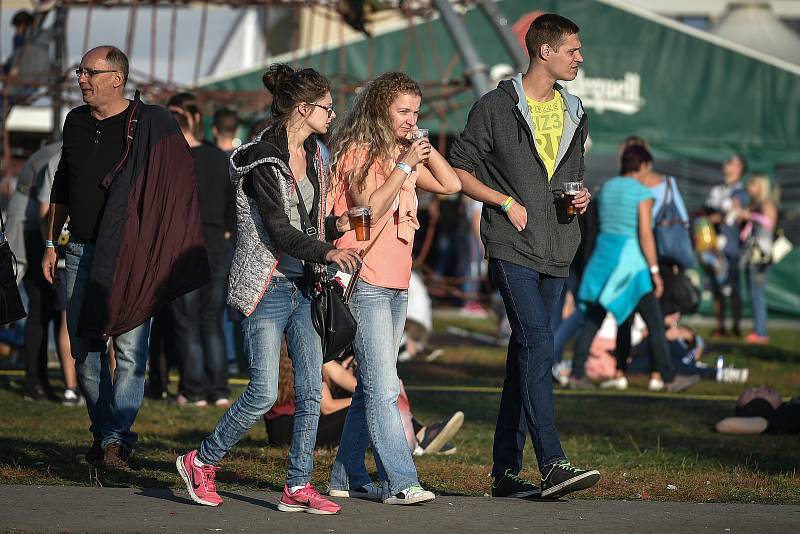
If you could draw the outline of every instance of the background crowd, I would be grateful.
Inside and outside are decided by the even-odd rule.
[[[744,157],[732,153],[721,165],[722,183],[711,190],[703,206],[689,212],[674,179],[658,173],[658,162],[652,163],[640,180],[652,197],[649,222],[638,219],[638,225],[680,228],[680,250],[674,259],[659,255],[663,285],[658,301],[664,328],[645,327],[635,314],[612,315],[607,322],[581,304],[580,291],[598,234],[603,235],[603,192],[611,183],[595,188],[596,202],[582,221],[584,240],[571,269],[560,317],[553,317],[557,360],[553,375],[561,385],[624,387],[624,369],[635,360],[629,346],[631,325],[638,355],[657,358],[661,367],[678,369],[679,374],[707,376],[720,380],[744,381],[747,374],[735,373],[720,362],[700,362],[703,340],[680,322],[680,315],[697,311],[700,291],[710,291],[717,326],[712,336],[743,336],[748,343],[769,343],[765,289],[773,257],[773,245],[778,224],[779,191],[768,175],[749,174]],[[183,406],[229,405],[228,375],[242,372],[240,317],[223,303],[235,234],[233,193],[228,178],[228,158],[233,149],[259,129],[260,124],[243,125],[233,109],[219,108],[206,118],[192,93],[180,93],[165,102],[181,128],[197,163],[204,236],[211,256],[212,280],[208,285],[177,300],[153,319],[147,396],[166,400],[170,369],[179,371],[180,381],[172,400]],[[0,350],[9,366],[25,366],[25,398],[58,400],[68,406],[82,403],[69,352],[69,340],[66,334],[64,283],[47,284],[38,266],[44,249],[42,229],[61,146],[58,142],[47,144],[27,158],[16,176],[4,178],[2,191],[7,236],[19,262],[18,277],[29,318],[0,330]],[[412,350],[403,352],[403,357],[428,357],[435,348],[425,347],[431,324],[420,327],[411,315],[419,308],[429,317],[430,306],[456,309],[459,316],[497,319],[499,343],[508,337],[508,324],[498,308],[496,292],[489,281],[480,238],[480,204],[462,194],[440,195],[420,191],[418,219],[421,227],[414,243],[414,267],[418,292],[412,292],[407,329]],[[66,389],[59,395],[51,387],[47,371],[50,350],[56,348]],[[575,338],[578,362],[570,380],[569,361],[560,360],[566,344]],[[752,313],[752,332],[742,332],[742,292],[746,290]],[[633,136],[622,143],[620,157],[627,146],[648,147],[645,140]],[[628,222],[606,214],[633,232],[637,226],[636,217]],[[587,183],[601,182],[601,177],[587,177]],[[652,369],[652,376],[657,387],[659,371]],[[70,235],[65,230],[60,243],[67,243]],[[61,258],[59,279],[65,275]],[[701,280],[689,272],[703,272]],[[605,200],[614,206],[621,199]],[[665,353],[662,339],[670,349]]]

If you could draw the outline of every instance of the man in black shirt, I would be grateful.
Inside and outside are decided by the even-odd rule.
[[[130,101],[124,98],[124,89],[128,74],[128,58],[119,50],[108,45],[88,51],[76,72],[85,105],[74,109],[68,115],[64,124],[62,154],[53,183],[45,254],[42,264],[45,277],[52,284],[55,276],[57,239],[68,215],[70,219],[71,240],[66,249],[67,287],[67,323],[78,377],[86,399],[94,441],[86,460],[93,464],[125,467],[138,436],[131,429],[142,401],[150,320],[113,339],[116,361],[113,383],[106,355],[107,348],[78,335],[77,330],[81,307],[88,290],[98,230],[108,195],[100,182],[122,158],[125,148],[126,122]]]
[[[227,278],[230,267],[230,259],[228,239],[235,227],[234,192],[229,176],[229,160],[225,153],[212,144],[202,141],[202,117],[193,94],[180,92],[168,101],[167,108],[172,111],[195,160],[203,233],[208,254],[211,277],[209,283],[172,301],[171,306],[175,330],[175,345],[181,364],[180,392],[177,398],[178,405],[202,407],[212,403],[219,407],[228,407],[227,364],[224,335],[222,330]]]

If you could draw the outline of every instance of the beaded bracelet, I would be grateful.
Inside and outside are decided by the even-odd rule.
[[[507,213],[515,202],[514,198],[510,196],[501,204],[501,209],[505,212]]]

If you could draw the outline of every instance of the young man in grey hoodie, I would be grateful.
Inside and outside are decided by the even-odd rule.
[[[473,106],[465,129],[452,148],[449,159],[461,179],[464,193],[483,203],[481,235],[489,262],[491,279],[502,295],[512,329],[507,358],[506,373],[494,440],[492,496],[499,497],[528,497],[557,498],[595,485],[600,477],[598,471],[577,469],[566,459],[555,424],[554,403],[550,372],[554,358],[553,335],[549,325],[551,315],[556,314],[564,282],[581,238],[577,217],[567,213],[568,201],[579,215],[585,212],[591,197],[585,187],[574,198],[563,195],[564,182],[583,180],[584,169],[584,143],[588,133],[587,116],[580,100],[566,91],[556,80],[573,80],[582,61],[578,26],[556,14],[543,14],[532,22],[525,39],[531,61],[526,73],[502,82]],[[540,487],[517,476],[521,470],[526,433],[530,433],[542,477]]]

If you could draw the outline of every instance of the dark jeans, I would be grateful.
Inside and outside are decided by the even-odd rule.
[[[152,319],[149,344],[149,361],[147,395],[151,398],[160,399],[167,390],[169,382],[169,371],[172,366],[178,367],[175,345],[174,327],[171,310],[167,307],[159,311]]]
[[[679,341],[675,340],[668,343],[671,361],[678,374],[685,375],[697,375],[704,379],[716,380],[717,368],[713,366],[707,367],[699,367],[695,361],[687,363],[686,358],[688,354],[687,350]],[[627,371],[632,374],[645,374],[652,371],[652,354],[651,339],[648,335],[633,351],[632,358],[627,367]]]
[[[627,368],[627,361],[631,353],[631,327],[635,312],[639,312],[646,324],[649,334],[653,364],[652,369],[661,373],[664,382],[671,382],[675,376],[675,371],[670,358],[666,338],[664,323],[659,303],[651,291],[641,298],[634,312],[618,326],[617,339],[615,353],[617,360],[617,368],[624,372]],[[585,364],[590,350],[591,344],[606,315],[606,311],[601,305],[589,305],[585,315],[584,327],[576,342],[575,354],[572,367],[572,376],[582,379],[585,375]]]
[[[526,432],[530,434],[540,470],[544,473],[546,468],[565,457],[556,426],[551,371],[554,360],[553,334],[549,325],[552,315],[561,311],[557,309],[565,279],[542,274],[532,269],[520,266],[507,261],[491,258],[489,264],[489,271],[492,282],[502,296],[512,331],[508,349],[505,377],[494,439],[492,476],[499,479],[508,468],[518,474],[523,466],[523,451],[526,440]]]
[[[330,414],[326,415],[320,415],[317,431],[316,440],[316,447],[334,447],[339,445],[348,411],[347,407]],[[265,419],[267,438],[269,445],[274,446],[290,445],[293,437],[294,420],[294,416],[282,416],[274,419]]]
[[[40,229],[24,231],[25,250],[28,261],[28,268],[23,279],[23,284],[29,298],[28,318],[25,324],[24,339],[25,367],[25,386],[30,389],[40,386],[46,389],[50,387],[48,378],[47,365],[48,327],[55,315],[54,306],[55,295],[52,286],[44,277],[41,265],[44,250],[44,246]]]
[[[172,301],[171,306],[175,330],[175,347],[181,363],[181,393],[191,401],[207,400],[212,401],[227,397],[230,393],[227,386],[227,359],[222,328],[226,281],[229,269],[228,254],[222,255],[209,255],[209,261],[211,276],[209,283]]]

